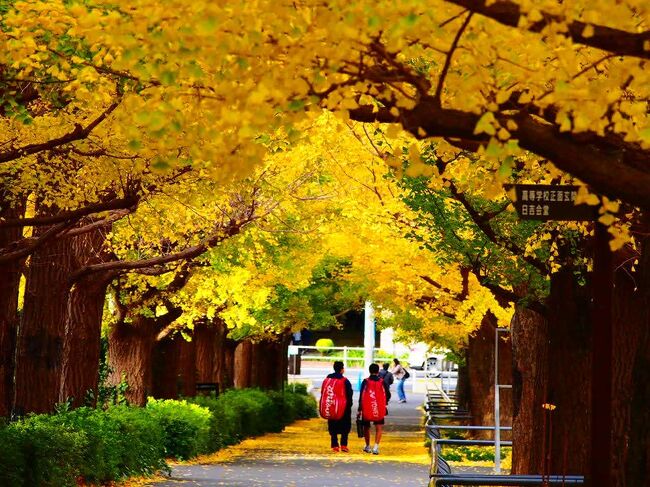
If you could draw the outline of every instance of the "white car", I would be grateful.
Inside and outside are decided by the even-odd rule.
[[[426,370],[426,376],[429,378],[438,377],[441,375],[441,371],[445,370],[445,377],[457,376],[458,365],[449,361],[444,353],[436,353],[426,350],[423,351],[414,346],[409,355],[408,361],[410,368],[417,370]]]
[[[422,347],[421,344],[412,345],[408,359],[408,363],[411,368],[417,370],[427,370],[427,377],[436,377],[440,375],[440,371],[439,367],[443,356],[435,355],[431,354],[426,347]]]

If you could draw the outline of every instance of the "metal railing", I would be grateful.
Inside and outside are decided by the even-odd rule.
[[[551,486],[580,485],[584,484],[584,476],[563,476],[553,475],[549,476],[533,475],[502,475],[494,474],[490,475],[472,474],[450,474],[430,478],[429,487],[476,486],[516,486],[520,487],[529,486]]]
[[[326,362],[341,361],[344,363],[344,367],[348,368],[348,364],[357,364],[363,366],[365,360],[363,355],[364,347],[350,347],[346,346],[338,347],[318,347],[314,346],[292,345],[289,349],[289,353],[300,355],[302,361]],[[351,357],[349,353],[354,351],[362,352],[360,357]],[[329,352],[340,352],[324,355],[322,351]],[[373,353],[377,354],[381,349],[375,348]]]

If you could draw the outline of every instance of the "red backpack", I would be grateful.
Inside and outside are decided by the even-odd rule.
[[[375,380],[366,379],[361,398],[362,414],[363,421],[381,421],[384,417],[386,413],[386,396],[383,381],[383,379]]]
[[[344,414],[347,400],[345,386],[345,378],[326,378],[323,382],[321,390],[321,394],[319,406],[319,411],[322,418],[330,420],[338,420],[342,418]]]

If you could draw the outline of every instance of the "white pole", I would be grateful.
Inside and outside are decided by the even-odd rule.
[[[369,365],[373,362],[375,342],[375,329],[374,310],[371,301],[365,301],[364,322],[364,361],[365,373],[367,373]]]
[[[347,346],[344,346],[343,351],[343,358],[344,368],[347,369],[347,361],[348,353]]]
[[[451,374],[450,367],[451,369],[451,363],[447,361],[445,368],[447,369],[446,372],[446,379],[447,377],[446,386],[446,392],[448,396],[450,394]]]
[[[494,402],[495,430],[494,434],[495,438],[495,473],[500,475],[501,471],[500,445],[501,441],[500,434],[500,391],[498,370],[499,350],[499,332],[503,330],[497,327],[495,331],[495,341],[494,364]]]

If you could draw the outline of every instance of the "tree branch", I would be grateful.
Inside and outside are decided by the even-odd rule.
[[[240,232],[244,226],[254,220],[252,216],[244,221],[231,221],[229,225],[222,229],[224,231],[216,234],[207,240],[201,243],[187,248],[181,251],[150,258],[137,260],[120,260],[90,265],[83,267],[79,269],[71,275],[70,281],[74,282],[89,274],[97,272],[116,271],[124,272],[129,271],[160,266],[172,262],[183,260],[190,260],[197,257],[224,240]]]
[[[650,209],[650,173],[625,163],[626,152],[635,153],[635,158],[645,155],[650,160],[650,151],[639,149],[636,144],[616,140],[607,135],[589,134],[587,138],[581,134],[569,134],[560,132],[559,127],[529,114],[523,109],[519,112],[495,115],[501,125],[505,126],[508,120],[514,120],[518,127],[511,130],[512,138],[518,140],[520,146],[551,161],[560,169],[575,176],[592,187],[596,191],[613,199],[619,199],[645,209]],[[490,138],[487,134],[475,134],[474,130],[481,115],[455,109],[438,107],[432,97],[423,97],[412,110],[401,110],[398,117],[389,113],[390,107],[377,109],[370,106],[360,107],[349,111],[351,119],[364,122],[401,123],[403,128],[418,138],[433,137],[448,138],[487,144]]]
[[[511,241],[502,237],[496,233],[490,224],[490,220],[494,217],[492,215],[479,213],[472,205],[464,194],[460,192],[452,181],[449,181],[449,185],[450,191],[453,197],[462,204],[472,220],[481,231],[485,234],[488,239],[496,245],[505,249],[517,256],[538,270],[543,275],[548,275],[548,270],[544,263],[533,257],[525,255],[524,251]]]
[[[79,209],[68,211],[64,211],[52,216],[27,218],[11,219],[0,221],[0,229],[6,228],[32,226],[39,226],[50,225],[72,219],[77,219],[95,213],[112,210],[128,209],[134,207],[138,202],[139,198],[134,196],[122,197],[103,202],[94,203]]]
[[[112,212],[105,218],[92,222],[80,227],[69,230],[65,234],[66,237],[72,237],[87,233],[99,228],[104,228],[109,226],[133,212],[133,209],[125,209]]]
[[[444,83],[450,67],[453,55],[458,46],[459,41],[467,27],[474,13],[470,11],[463,23],[457,32],[448,52],[437,84],[435,93],[433,97],[435,102],[437,102],[438,106],[441,106],[441,99]]]
[[[20,240],[9,245],[0,253],[0,264],[25,257],[29,255],[50,240],[65,232],[69,228],[76,223],[77,219],[66,221],[53,226],[48,229],[42,234],[37,237],[32,237]],[[12,248],[17,248],[17,250],[8,250]]]
[[[85,127],[77,124],[72,131],[60,137],[44,142],[26,145],[22,147],[11,149],[0,153],[0,163],[8,162],[30,155],[55,148],[75,141],[87,138],[94,129],[102,122],[119,106],[120,101],[119,99],[114,102],[96,118]]]
[[[639,33],[634,33],[599,25],[594,25],[575,20],[571,21],[563,17],[545,12],[541,12],[542,19],[529,25],[525,28],[532,32],[540,32],[552,24],[565,24],[568,30],[567,35],[574,43],[596,48],[621,56],[630,56],[645,59],[650,59],[650,51],[645,48],[644,44],[650,40],[650,31]],[[471,11],[492,19],[504,25],[512,27],[519,28],[520,18],[525,15],[519,5],[509,0],[499,0],[495,1],[483,0],[444,0],[450,3],[463,7]],[[590,25],[593,27],[593,35],[585,35],[585,28]]]

